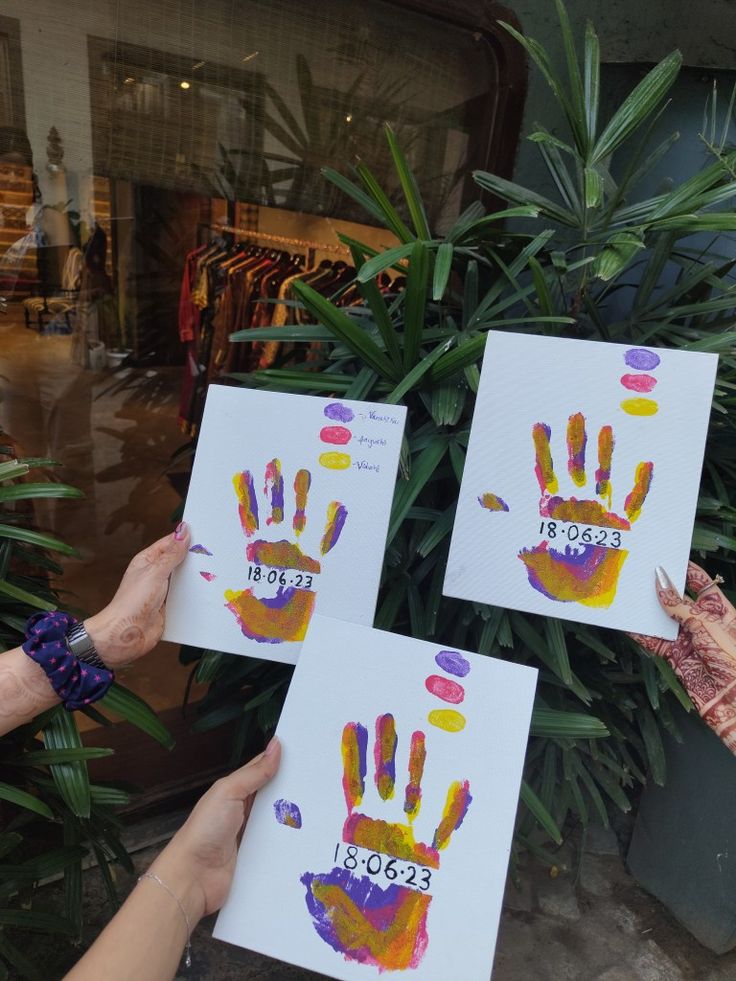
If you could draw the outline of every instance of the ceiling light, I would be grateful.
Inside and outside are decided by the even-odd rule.
[[[136,83],[136,79],[131,76],[129,76],[124,79],[124,84],[130,86],[130,85],[134,85]]]
[[[259,52],[260,51],[254,51],[243,58],[241,62],[246,63],[258,56]]]
[[[190,87],[190,82],[185,80],[183,80],[179,83],[179,87],[184,90],[188,90]]]
[[[204,66],[207,63],[203,60],[196,62],[192,67],[192,70],[196,70]]]
[[[353,119],[353,117],[352,113],[348,113],[345,118],[346,123],[351,123]]]

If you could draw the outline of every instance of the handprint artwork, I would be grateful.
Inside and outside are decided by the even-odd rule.
[[[404,881],[416,882],[416,886],[392,881],[385,889],[369,876],[358,872],[357,848],[347,855],[346,863],[324,874],[306,873],[300,878],[306,889],[306,903],[318,935],[347,960],[375,966],[380,970],[402,970],[418,967],[428,946],[427,916],[431,901],[430,888],[431,870],[440,868],[440,851],[449,845],[453,832],[462,825],[472,800],[468,781],[455,781],[449,787],[444,808],[430,844],[415,840],[413,823],[419,812],[422,798],[421,786],[426,758],[425,734],[417,729],[411,736],[403,809],[408,823],[398,823],[370,817],[356,810],[361,805],[365,792],[368,734],[363,724],[351,722],[345,725],[342,738],[343,788],[348,813],[342,831],[343,842],[409,863],[409,869],[421,868],[425,874]],[[385,714],[377,718],[375,726],[375,786],[379,799],[386,802],[394,797],[396,776],[395,760],[398,743],[393,715]],[[392,868],[395,879],[406,873]]]
[[[628,531],[640,515],[652,482],[654,467],[653,462],[641,462],[637,465],[631,490],[625,498],[623,509],[625,517],[611,511],[613,495],[611,472],[615,441],[611,425],[602,426],[598,435],[598,467],[595,472],[595,492],[600,500],[561,496],[550,447],[551,429],[544,423],[536,423],[532,430],[535,455],[535,472],[541,493],[539,508],[540,517],[552,519],[542,524],[547,537],[535,547],[522,549],[518,555],[527,568],[529,583],[544,596],[559,602],[576,602],[595,607],[608,607],[614,600],[620,574],[629,552],[622,546],[621,531]],[[570,415],[567,426],[567,470],[572,483],[580,489],[588,483],[586,467],[587,432],[585,416],[580,412]],[[573,543],[565,543],[561,550],[550,543],[557,537],[558,521],[612,530],[613,534],[597,535],[586,528]]]
[[[192,546],[187,559],[172,577],[166,611],[165,640],[295,665],[314,611],[367,624],[373,620],[383,564],[386,538],[406,414],[404,406],[239,389],[212,384],[208,394],[183,516],[192,531]]]
[[[453,527],[443,590],[444,595],[499,607],[674,639],[675,629],[649,588],[655,565],[663,564],[681,588],[689,555],[718,358],[701,352],[650,348],[603,342],[489,331]]]
[[[318,609],[310,624],[276,731],[283,748],[282,765],[272,783],[257,795],[241,844],[231,893],[218,919],[214,936],[343,981],[369,981],[380,976],[405,976],[416,981],[489,981],[493,962],[495,935],[501,910],[537,672],[528,667],[323,616]],[[464,726],[447,727],[436,715],[442,705],[461,706]]]
[[[279,536],[285,516],[284,481],[280,459],[274,458],[266,465],[261,508],[252,473],[247,470],[234,475],[232,481],[237,499],[240,524],[247,541],[246,558],[251,565],[250,576],[255,582],[273,586],[275,590],[271,596],[257,596],[255,587],[225,590],[226,604],[245,636],[258,642],[273,644],[303,640],[314,609],[316,593],[312,586],[315,576],[321,572],[321,561],[303,553],[298,540],[307,526],[307,507],[312,475],[305,469],[298,470],[293,481],[294,509],[291,525],[293,541]],[[321,558],[327,555],[338,542],[348,514],[346,507],[337,500],[328,504],[326,521],[319,548]],[[268,529],[275,533],[268,537],[254,537],[259,530],[264,535]],[[264,529],[261,525],[264,503],[266,513]],[[267,575],[267,570],[275,570],[276,574]]]

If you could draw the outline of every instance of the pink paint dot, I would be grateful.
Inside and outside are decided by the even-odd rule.
[[[454,704],[458,704],[463,701],[465,694],[464,688],[458,683],[449,679],[436,675],[430,675],[425,682],[425,686],[429,692],[444,701]]]
[[[320,438],[323,442],[338,445],[345,445],[351,440],[352,434],[350,430],[343,426],[326,426],[320,432]]]
[[[624,374],[621,378],[621,384],[626,388],[633,391],[644,393],[652,392],[657,383],[657,379],[650,375],[646,374]]]

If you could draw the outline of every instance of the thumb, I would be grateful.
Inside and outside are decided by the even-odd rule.
[[[190,532],[186,523],[181,522],[174,532],[158,540],[137,555],[133,562],[139,571],[149,571],[158,579],[168,579],[171,573],[183,560],[186,556],[190,541]]]
[[[228,798],[244,800],[265,785],[275,774],[279,768],[281,756],[281,745],[277,737],[273,737],[263,753],[256,757],[247,764],[223,779],[220,783],[222,790]]]
[[[684,626],[694,616],[693,603],[689,598],[680,594],[663,568],[659,565],[655,571],[657,587],[657,593],[660,604],[666,613]]]

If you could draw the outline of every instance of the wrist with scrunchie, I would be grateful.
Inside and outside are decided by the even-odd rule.
[[[67,641],[67,633],[78,622],[72,615],[59,611],[36,613],[26,623],[26,640],[22,645],[23,651],[42,668],[55,692],[69,711],[80,709],[104,697],[114,680],[114,672],[103,667],[95,666],[78,659],[72,652]]]

